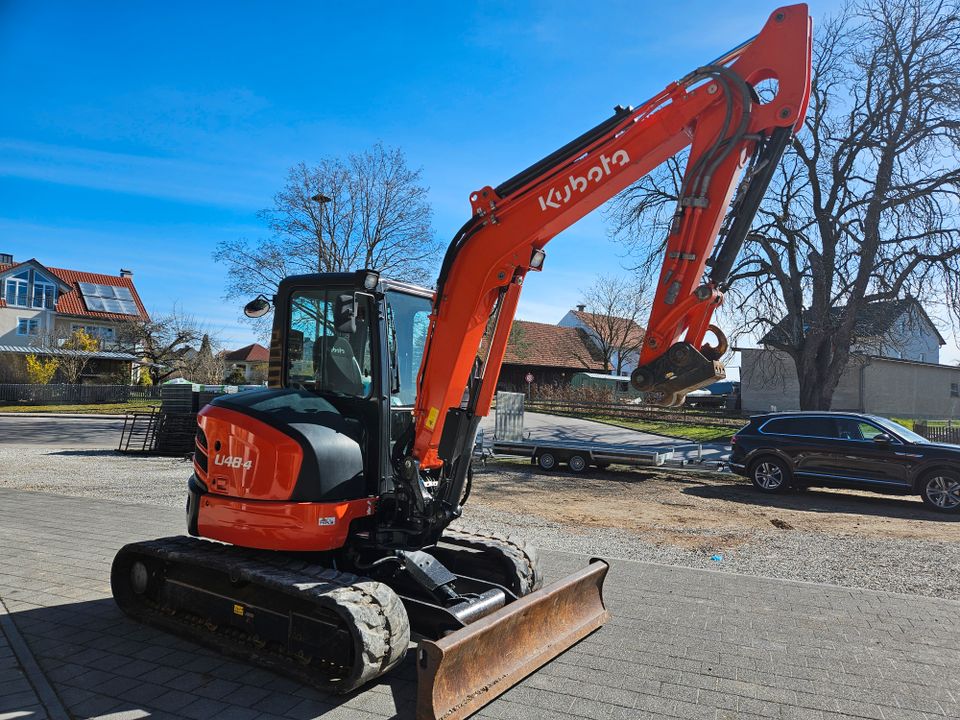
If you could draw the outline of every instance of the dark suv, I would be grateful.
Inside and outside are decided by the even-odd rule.
[[[759,491],[770,493],[782,492],[791,486],[851,487],[893,494],[919,494],[927,505],[938,511],[953,512],[960,510],[960,446],[933,443],[891,420],[870,415],[832,412],[767,413],[752,417],[749,424],[733,436],[730,465],[733,471],[748,477]]]

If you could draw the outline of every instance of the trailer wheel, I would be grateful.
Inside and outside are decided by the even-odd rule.
[[[587,460],[581,455],[576,454],[569,457],[567,461],[567,465],[572,472],[579,473],[583,471],[587,466]]]
[[[557,461],[555,456],[549,452],[541,452],[537,458],[537,463],[541,469],[548,470],[552,470],[556,467]]]

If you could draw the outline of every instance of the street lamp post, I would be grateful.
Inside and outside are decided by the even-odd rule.
[[[324,252],[322,242],[322,238],[323,206],[331,201],[333,199],[319,192],[309,198],[313,201],[317,203],[321,206],[321,210],[320,227],[318,231],[318,255],[317,272],[324,272],[323,262]]]

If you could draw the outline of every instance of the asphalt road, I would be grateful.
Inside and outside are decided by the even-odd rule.
[[[531,412],[524,412],[524,436],[537,440],[545,440],[561,443],[565,441],[590,442],[599,445],[629,445],[641,448],[675,448],[675,457],[681,456],[689,461],[697,459],[696,443],[689,441],[611,425],[589,420]],[[729,453],[729,447],[721,444],[703,445],[703,458],[709,461],[718,461]],[[495,428],[495,414],[492,413],[481,422],[481,430],[493,435]]]
[[[0,415],[0,445],[26,445],[61,448],[115,449],[118,445],[124,420],[91,415],[84,417],[25,417],[12,415]],[[639,447],[677,448],[676,453],[691,461],[696,459],[696,448],[687,441],[619,427],[587,420],[527,412],[524,418],[524,430],[531,438],[558,441],[571,440],[592,442],[601,445],[635,445]],[[729,450],[722,445],[704,446],[703,456],[708,461],[720,460]],[[481,422],[481,428],[492,435],[495,426],[493,413]]]
[[[42,446],[52,448],[81,448],[116,449],[119,443],[124,420],[115,418],[106,418],[93,415],[81,418],[55,417],[23,417],[12,415],[0,415],[0,445],[23,445]]]

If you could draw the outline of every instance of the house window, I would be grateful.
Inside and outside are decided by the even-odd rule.
[[[32,303],[34,308],[39,308],[54,309],[56,302],[56,285],[39,279],[34,281],[34,290]]]
[[[75,332],[81,330],[85,331],[90,337],[102,340],[113,340],[114,338],[115,332],[113,327],[98,326],[77,324],[73,324],[71,327],[71,332]]]
[[[39,335],[39,320],[34,318],[18,318],[17,335],[22,336],[34,336]]]
[[[951,383],[950,390],[950,396],[956,398],[960,398],[960,383]]]
[[[7,305],[12,306],[27,307],[28,291],[28,273],[25,271],[7,279],[5,285],[5,298]]]

